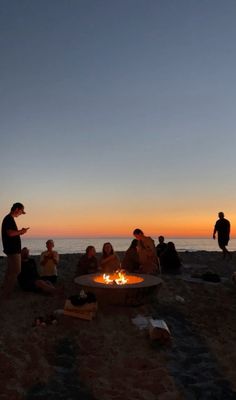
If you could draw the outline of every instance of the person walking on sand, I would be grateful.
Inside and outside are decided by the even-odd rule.
[[[231,259],[231,254],[226,247],[227,246],[230,239],[230,223],[226,218],[225,220],[223,211],[218,213],[219,218],[216,222],[214,227],[213,234],[213,239],[217,238],[216,237],[216,233],[217,233],[218,239],[218,244],[220,248],[223,252],[223,257],[225,258],[227,254]]]
[[[2,297],[5,299],[10,298],[17,280],[17,277],[21,270],[21,240],[20,236],[26,233],[29,228],[23,228],[18,230],[15,220],[19,215],[25,214],[24,207],[22,203],[17,202],[13,204],[11,208],[10,213],[5,216],[2,222],[2,226],[1,230],[3,247],[3,251],[7,257],[7,267],[4,279]]]

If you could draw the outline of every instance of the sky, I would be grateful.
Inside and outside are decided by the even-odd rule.
[[[236,236],[236,156],[235,112],[236,100],[236,0],[4,0],[0,0],[0,127],[1,132],[0,147],[0,213],[2,218],[8,213],[13,203],[18,201],[24,203],[26,214],[16,220],[18,227],[31,227],[27,236],[100,236],[105,235],[130,236],[134,228],[141,228],[147,236],[163,234],[173,237],[210,237],[219,211],[223,211],[231,223],[232,235]]]

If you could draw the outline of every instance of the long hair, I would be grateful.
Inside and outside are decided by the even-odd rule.
[[[114,250],[112,244],[109,242],[107,242],[103,244],[103,246],[102,250],[103,256],[104,258],[109,257],[107,256],[114,254]],[[111,250],[110,254],[107,254],[105,251],[105,249],[106,245],[110,245],[111,249]]]

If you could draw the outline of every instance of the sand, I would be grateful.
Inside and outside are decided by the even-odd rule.
[[[236,270],[236,252],[230,261],[223,260],[220,252],[186,252],[180,254],[184,265],[182,277],[162,276],[163,285],[154,303],[132,308],[132,307],[99,306],[96,318],[90,322],[63,316],[59,317],[58,324],[38,327],[32,327],[35,317],[44,316],[64,307],[65,298],[23,292],[17,287],[12,299],[0,305],[1,319],[0,342],[0,400],[60,399],[73,400],[77,399],[122,400],[236,399],[236,285],[230,280],[232,272]],[[171,332],[171,344],[165,345],[150,339],[148,329],[141,329],[131,320],[137,316],[159,318],[166,322]],[[65,284],[65,297],[77,293],[78,289],[73,282],[79,254],[61,255],[59,274],[61,282]],[[204,272],[208,270],[215,271],[225,278],[220,284],[213,284],[201,282],[189,282],[183,279],[193,272]],[[5,258],[0,258],[0,282],[4,278]]]

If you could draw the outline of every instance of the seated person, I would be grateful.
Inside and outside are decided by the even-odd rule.
[[[29,252],[28,248],[24,247],[21,252],[21,271],[17,278],[20,287],[25,291],[36,292],[41,291],[47,293],[56,294],[57,290],[52,284],[51,282],[48,282],[41,279],[38,273],[36,264],[34,259],[29,257]]]
[[[139,258],[137,250],[138,239],[133,239],[130,246],[125,253],[124,258],[122,262],[122,268],[126,270],[127,271],[132,272],[136,271],[136,273],[139,269]]]
[[[159,260],[160,265],[162,264],[161,259],[163,254],[167,247],[167,243],[164,242],[164,236],[159,236],[158,239],[159,243],[157,244],[156,249],[157,256]]]
[[[94,273],[98,272],[98,261],[96,257],[96,252],[95,247],[90,245],[86,248],[86,252],[79,260],[77,267],[77,275],[80,275]]]
[[[133,232],[133,234],[138,241],[137,250],[138,251],[140,267],[139,272],[149,274],[157,274],[159,271],[159,262],[156,254],[156,250],[154,240],[150,237],[145,236],[141,229],[136,228]]]
[[[162,273],[173,274],[177,274],[181,273],[181,262],[177,252],[175,248],[175,246],[173,242],[169,242],[167,243],[167,247],[166,249],[162,255]]]
[[[105,242],[107,243],[104,243],[102,251],[102,256],[100,260],[100,269],[101,269],[103,273],[111,273],[121,268],[121,265],[120,260],[118,256],[114,251],[112,246],[110,242]]]
[[[46,243],[47,250],[41,253],[40,261],[41,271],[41,279],[49,281],[53,284],[56,284],[57,280],[57,274],[58,276],[57,268],[59,261],[59,254],[55,251],[53,250],[54,246],[54,243],[52,239],[48,239]]]

